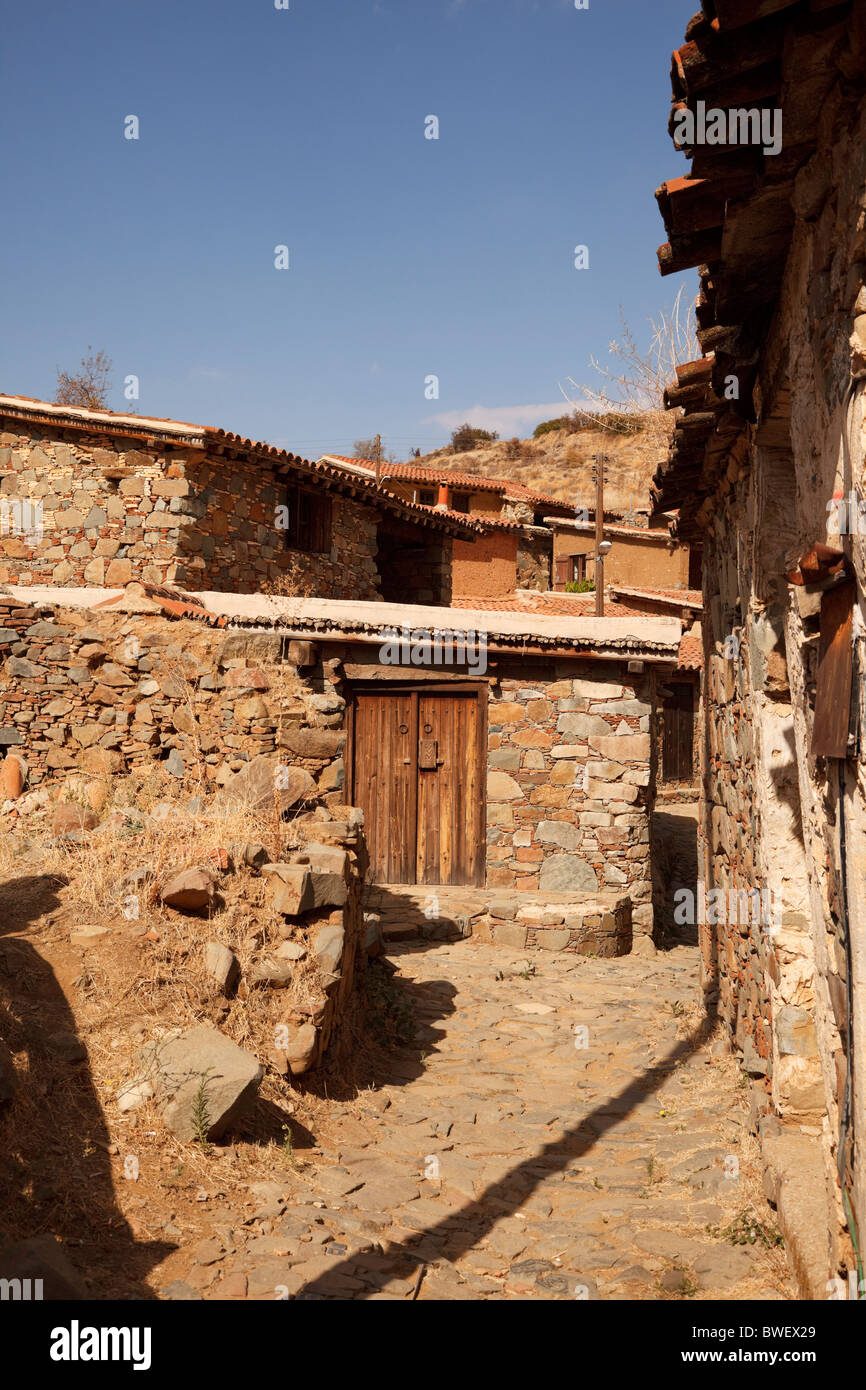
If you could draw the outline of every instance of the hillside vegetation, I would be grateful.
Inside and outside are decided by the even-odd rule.
[[[587,427],[576,431],[563,429],[549,431],[536,439],[483,441],[467,452],[453,452],[449,446],[412,461],[421,466],[447,467],[456,472],[510,479],[536,492],[559,498],[577,507],[595,508],[595,486],[592,473],[593,457],[601,453],[607,455],[605,495],[605,508],[620,511],[649,509],[650,480],[665,452],[665,442],[653,428],[625,434]]]

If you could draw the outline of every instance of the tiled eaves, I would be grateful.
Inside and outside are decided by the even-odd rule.
[[[57,406],[30,398],[0,395],[0,419],[49,425],[84,436],[131,440],[144,449],[162,445],[222,453],[227,459],[242,458],[251,462],[268,461],[278,472],[306,477],[342,494],[356,497],[403,520],[443,533],[467,539],[484,534],[490,528],[480,521],[457,512],[440,510],[406,502],[358,473],[351,473],[348,469],[315,463],[283,450],[216,428],[148,417],[136,417],[108,411],[92,411],[81,408]]]
[[[664,182],[655,193],[669,239],[658,251],[662,275],[699,267],[697,334],[704,357],[677,370],[678,380],[665,397],[667,406],[683,410],[669,458],[653,479],[653,498],[659,508],[681,507],[676,532],[681,539],[697,539],[709,521],[729,463],[737,470],[762,348],[771,324],[792,235],[794,181],[816,150],[821,116],[834,83],[862,86],[866,62],[866,14],[859,0],[703,0],[702,10],[688,24],[685,43],[674,52],[671,70],[672,102],[668,131],[673,135],[679,114],[687,108],[694,114],[700,101],[709,109],[781,109],[783,144],[779,154],[765,156],[757,146],[698,144],[684,151],[692,163],[688,174]],[[740,381],[740,399],[735,405],[724,401],[724,381],[733,375]],[[784,420],[785,402],[775,412]]]
[[[561,499],[533,492],[523,485],[511,480],[430,467],[410,464],[388,464],[383,466],[382,476],[386,483],[389,477],[402,481],[436,484],[440,483],[472,491],[484,491],[497,493],[509,499],[521,501],[541,506],[548,505],[571,512],[573,508]],[[321,457],[338,461],[344,464],[362,464],[375,474],[375,461],[363,459],[350,459],[346,456],[329,454]]]
[[[650,600],[673,607],[687,607],[699,610],[703,609],[703,596],[700,590],[686,590],[647,588],[630,585],[610,584],[610,592],[615,595],[622,595],[628,598],[640,598]]]
[[[677,664],[679,668],[698,671],[704,667],[702,638],[686,634],[681,639],[678,652]]]

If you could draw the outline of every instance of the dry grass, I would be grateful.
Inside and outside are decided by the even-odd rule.
[[[187,804],[199,785],[197,770],[183,789],[156,764],[135,774],[103,779],[69,777],[51,787],[51,800],[0,828],[0,912],[7,936],[0,940],[0,1034],[10,1039],[21,1080],[19,1095],[0,1122],[0,1198],[7,1238],[22,1238],[49,1229],[72,1247],[74,1264],[88,1273],[91,1297],[146,1297],[148,1288],[188,1274],[195,1242],[213,1233],[207,1215],[218,1207],[231,1227],[248,1220],[263,1201],[250,1186],[263,1181],[302,1191],[334,1125],[361,1113],[371,1086],[387,1073],[388,1057],[365,1027],[363,982],[344,1022],[349,1045],[308,1078],[285,1077],[269,1060],[279,1022],[302,1021],[324,1000],[308,936],[328,914],[289,924],[269,906],[265,879],[239,865],[236,872],[221,872],[212,910],[199,916],[163,907],[157,891],[169,875],[188,866],[213,866],[218,851],[260,841],[274,860],[299,843],[299,816],[284,820],[240,806],[218,807],[211,798]],[[240,1131],[206,1148],[178,1141],[161,1123],[153,1101],[123,1113],[117,1099],[127,1084],[142,1075],[139,1049],[167,1033],[208,1022],[258,1057],[265,1069],[257,1104]],[[294,964],[290,988],[252,987],[247,981],[250,964],[289,939],[308,947],[308,957]],[[59,802],[103,803],[99,826],[76,842],[51,835],[51,815]],[[234,998],[225,998],[204,969],[203,949],[208,940],[222,942],[238,955],[243,973]],[[55,1030],[76,1033],[87,1049],[87,1065],[72,1070],[45,1045]],[[4,951],[25,951],[27,969],[5,974]],[[147,882],[128,890],[122,878],[146,866]],[[104,928],[103,934],[82,940],[83,927]]]

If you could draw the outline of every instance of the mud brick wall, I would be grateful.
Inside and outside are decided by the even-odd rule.
[[[630,675],[616,662],[574,662],[530,670],[513,664],[503,665],[501,680],[490,689],[489,709],[487,886],[554,893],[627,892],[634,905],[633,920],[636,933],[650,933],[653,918],[650,861],[651,808],[653,792],[650,725],[652,702],[649,675]]]
[[[292,662],[293,646],[276,635],[219,633],[192,621],[173,622],[158,615],[129,615],[67,609],[36,609],[5,598],[0,604],[0,750],[20,753],[28,766],[30,784],[75,770],[100,776],[161,763],[177,778],[199,776],[218,787],[257,755],[272,753],[308,775],[313,794],[338,802],[343,781],[343,700],[336,690],[339,665],[317,656],[315,665],[301,669]]]
[[[332,544],[329,554],[313,555],[286,548],[285,531],[276,528],[277,507],[285,502],[285,484],[267,465],[228,461],[192,448],[155,444],[153,448],[134,447],[119,439],[115,448],[104,436],[65,438],[59,428],[26,424],[17,433],[11,420],[0,434],[0,498],[10,508],[26,500],[42,504],[43,534],[38,540],[23,534],[0,534],[0,582],[49,585],[121,586],[133,579],[188,588],[254,592],[270,582],[285,592],[326,594],[333,598],[379,599],[376,510],[332,493]]]

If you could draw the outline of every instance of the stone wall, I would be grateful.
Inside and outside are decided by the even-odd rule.
[[[162,762],[176,778],[200,777],[205,785],[221,785],[257,755],[275,754],[303,772],[317,795],[339,801],[343,777],[343,699],[337,692],[338,668],[313,656],[307,643],[292,644],[267,634],[224,634],[192,621],[173,622],[159,615],[104,613],[71,608],[35,609],[6,598],[0,600],[0,657],[5,657],[0,678],[0,747],[23,754],[31,783],[75,770],[100,776]]]
[[[719,483],[704,555],[707,698],[703,745],[707,795],[703,825],[705,878],[710,886],[756,888],[772,895],[774,925],[708,924],[701,930],[708,990],[718,989],[719,1006],[753,1079],[755,1112],[789,1125],[807,1124],[822,1152],[839,1228],[828,1232],[827,1274],[837,1270],[843,1216],[836,1176],[839,1143],[861,1234],[866,1220],[866,1175],[861,1140],[866,1128],[866,1093],[850,1058],[866,1054],[866,921],[862,885],[866,862],[866,753],[862,694],[858,692],[851,727],[858,739],[844,759],[813,754],[822,590],[788,584],[784,575],[819,541],[845,554],[856,583],[854,607],[854,685],[863,680],[863,597],[866,580],[863,497],[866,358],[866,111],[843,83],[829,97],[822,112],[819,150],[796,178],[793,236],[779,303],[753,392],[757,421]],[[847,1086],[851,1085],[850,1118],[843,1125]],[[848,1027],[849,996],[853,993],[853,1021]]]
[[[378,924],[385,942],[419,938],[433,940],[472,937],[516,950],[545,950],[600,957],[616,957],[630,953],[632,946],[632,905],[629,896],[521,893],[493,888],[412,886],[398,889],[367,884],[364,897],[368,920]]]
[[[368,506],[332,493],[332,544],[329,554],[308,554],[286,548],[285,529],[278,529],[276,508],[285,502],[284,484],[267,465],[232,461],[178,445],[133,446],[118,438],[116,449],[104,435],[64,437],[60,427],[8,421],[0,435],[0,503],[10,515],[0,539],[0,582],[49,585],[121,586],[131,579],[190,588],[255,592],[270,582],[289,592],[375,600],[380,597],[377,564],[377,513]],[[37,502],[42,508],[42,536],[31,536],[16,521],[16,505]]]
[[[269,633],[223,632],[193,620],[171,621],[160,613],[30,607],[6,596],[0,604],[0,746],[24,758],[32,788],[44,779],[79,772],[96,778],[159,764],[178,780],[198,779],[204,789],[222,786],[251,763],[268,757],[291,768],[298,799],[328,803],[343,799],[346,702],[351,690],[342,661],[363,654],[338,643],[295,642]],[[488,688],[487,887],[554,895],[627,894],[634,904],[633,923],[639,933],[651,932],[650,815],[653,787],[650,676],[628,676],[617,662],[533,663],[505,658]],[[393,680],[394,668],[380,668]]]
[[[553,537],[549,528],[524,525],[519,535],[517,551],[517,588],[545,593],[551,589]]]
[[[488,805],[488,886],[551,893],[610,891],[628,893],[634,904],[633,920],[636,932],[651,933],[650,816],[654,784],[650,732],[652,701],[649,675],[629,675],[619,662],[561,662],[545,667],[503,663],[501,680],[491,687],[489,704]]]

